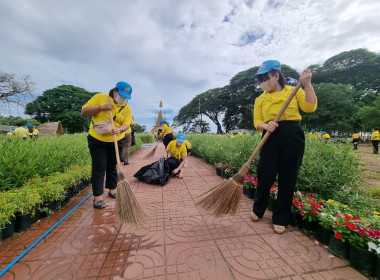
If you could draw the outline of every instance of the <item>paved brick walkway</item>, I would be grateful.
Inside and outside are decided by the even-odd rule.
[[[142,148],[124,168],[130,184],[149,217],[145,224],[135,227],[117,224],[114,215],[114,201],[106,196],[107,208],[99,210],[92,207],[91,197],[4,275],[2,279],[180,279],[227,279],[356,279],[368,279],[349,266],[347,261],[336,258],[330,258],[327,249],[315,243],[313,239],[303,234],[289,226],[286,233],[279,235],[273,232],[269,210],[260,222],[251,222],[249,216],[252,206],[252,201],[244,197],[238,214],[221,218],[216,218],[194,206],[198,196],[206,190],[222,181],[215,173],[214,167],[199,158],[190,156],[188,164],[184,171],[184,179],[173,179],[164,187],[146,184],[135,180],[132,176],[140,167],[152,162],[165,152],[161,143],[153,159],[146,160],[142,158],[153,148]],[[5,240],[0,248],[0,270],[5,267],[85,197],[92,190],[88,187],[78,196],[74,198],[59,211],[35,224],[28,230]]]

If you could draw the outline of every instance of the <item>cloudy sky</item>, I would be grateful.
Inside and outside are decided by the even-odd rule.
[[[35,94],[40,95],[46,90],[66,83],[96,92],[107,92],[120,80],[129,82],[133,88],[131,107],[137,123],[151,127],[160,101],[169,120],[195,96],[209,89],[227,85],[232,77],[239,72],[260,64],[266,59],[276,59],[300,71],[312,64],[321,63],[336,54],[358,48],[364,48],[380,53],[380,0],[221,0],[112,0],[108,1],[92,0],[67,0],[61,1],[49,0],[0,0],[0,71],[17,74],[17,76],[30,75],[36,86]],[[22,115],[23,108],[2,111],[1,115]]]

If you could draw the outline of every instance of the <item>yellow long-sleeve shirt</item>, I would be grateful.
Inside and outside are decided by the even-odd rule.
[[[379,137],[380,139],[379,135],[379,131],[377,130],[373,132],[371,136],[371,140],[380,140]]]
[[[265,123],[273,120],[278,113],[288,97],[291,93],[294,87],[285,85],[282,91],[271,93],[265,92],[262,94],[255,100],[253,118],[254,116],[254,125],[257,130],[258,123]],[[305,100],[305,90],[299,89],[296,94],[279,120],[280,121],[288,120],[292,120],[297,121],[302,119],[302,118],[299,112],[299,108],[306,113],[310,113],[315,111],[317,107],[317,101],[313,104],[307,103]]]
[[[113,106],[112,112],[112,116],[116,116],[114,123],[115,129],[122,125],[126,125],[130,126],[132,119],[132,114],[131,109],[127,104],[119,113],[119,109],[126,104],[119,104],[114,102],[113,98],[109,98],[110,102]],[[91,98],[86,104],[82,106],[82,109],[91,106],[97,106],[107,104],[107,98],[108,94],[98,93]],[[93,124],[91,121],[89,132],[90,135],[98,140],[105,142],[113,142],[113,137],[112,133],[102,134],[103,135],[98,134],[93,126]],[[92,116],[92,119],[95,124],[101,122],[106,121],[110,121],[109,110],[99,111],[96,115]],[[124,138],[126,132],[119,134],[117,140]]]

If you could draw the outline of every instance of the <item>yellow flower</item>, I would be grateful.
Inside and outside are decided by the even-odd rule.
[[[373,211],[374,214],[379,215],[380,213],[376,211]]]
[[[334,201],[335,200],[329,199],[328,199],[327,203],[333,203]]]
[[[343,205],[343,208],[347,208],[348,206],[347,205]]]
[[[334,206],[339,206],[339,203],[334,203]]]
[[[375,217],[379,218],[377,219],[380,219],[380,215],[379,215]]]

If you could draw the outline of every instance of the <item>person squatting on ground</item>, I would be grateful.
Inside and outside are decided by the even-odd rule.
[[[183,133],[179,133],[176,138],[176,140],[172,140],[168,145],[166,151],[166,155],[167,161],[169,165],[169,174],[173,174],[171,175],[176,176],[178,175],[178,178],[182,179],[183,178],[183,174],[181,173],[181,169],[183,168],[187,161],[187,151],[184,142],[186,139],[186,135]],[[170,151],[170,157],[168,157],[169,153]]]
[[[123,150],[121,156],[121,160],[123,163],[123,165],[128,165],[129,163],[130,149],[132,145],[132,130],[135,125],[133,118],[132,116],[132,120],[129,128],[126,130],[124,140],[124,145]]]
[[[172,129],[169,125],[165,120],[161,120],[160,123],[160,125],[164,125],[162,127],[162,131],[160,135],[162,141],[166,149],[168,145],[173,139],[173,133]]]
[[[371,138],[370,140],[374,150],[373,153],[374,154],[378,154],[378,150],[379,140],[380,139],[379,134],[378,128],[373,128],[373,129],[372,133]]]
[[[304,70],[300,76],[300,80],[305,90],[299,89],[280,119],[278,123],[272,122],[278,113],[294,87],[286,85],[286,80],[281,71],[281,66],[279,62],[275,60],[268,60],[263,63],[257,72],[257,77],[260,87],[265,91],[255,100],[254,109],[254,125],[258,131],[263,131],[263,137],[268,130],[271,134],[261,149],[257,170],[258,180],[258,187],[255,195],[251,220],[256,221],[263,217],[268,204],[270,189],[278,174],[278,197],[274,206],[272,220],[275,232],[280,234],[284,232],[291,214],[291,208],[293,195],[300,166],[301,165],[305,146],[305,135],[300,122],[301,116],[299,112],[299,108],[306,113],[314,112],[317,107],[317,99],[311,81],[312,72],[308,69]]]
[[[108,197],[116,199],[117,176],[115,147],[113,135],[116,135],[118,145],[119,153],[122,153],[124,136],[129,127],[132,120],[131,108],[127,104],[128,99],[131,99],[132,88],[127,82],[118,82],[115,88],[111,89],[108,94],[99,93],[93,96],[82,108],[82,114],[86,116],[91,116],[92,118],[90,125],[88,138],[88,145],[92,160],[92,173],[91,180],[94,198],[94,208],[102,208],[106,205],[103,199],[103,194],[104,174],[106,177],[105,188],[109,189]],[[115,128],[112,128],[109,112],[111,110]]]
[[[358,150],[358,145],[361,139],[362,141],[363,139],[360,134],[359,131],[355,131],[353,135],[352,136],[353,150]]]

